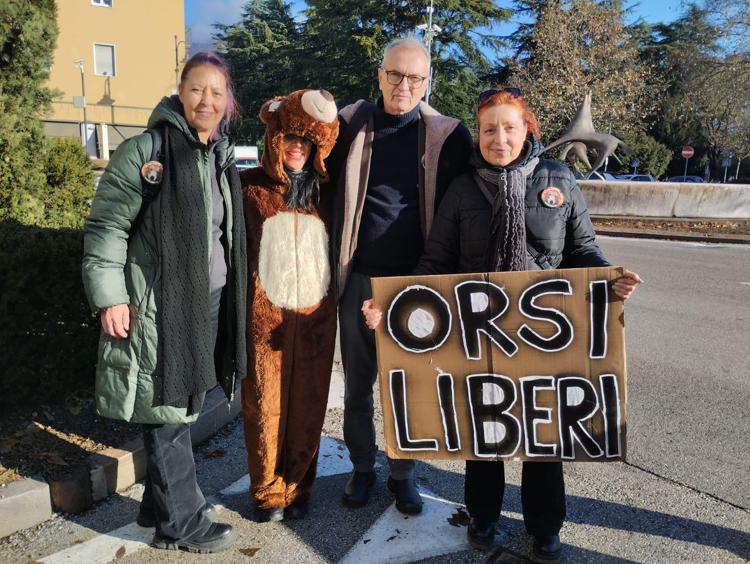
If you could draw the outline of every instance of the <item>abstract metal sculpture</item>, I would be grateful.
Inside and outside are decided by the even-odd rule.
[[[609,156],[613,156],[619,161],[615,155],[615,151],[619,149],[629,156],[633,155],[633,151],[619,139],[612,135],[596,132],[593,125],[591,110],[591,92],[588,92],[585,97],[563,135],[558,139],[546,147],[546,151],[564,144],[560,157],[561,161],[565,159],[569,152],[577,159],[588,167],[588,175],[599,168]],[[587,156],[588,151],[596,152],[597,159],[592,167]]]

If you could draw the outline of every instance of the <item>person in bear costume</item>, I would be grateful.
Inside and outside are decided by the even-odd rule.
[[[332,95],[324,90],[298,90],[285,97],[276,97],[264,103],[259,116],[266,125],[261,166],[241,173],[247,231],[249,274],[248,319],[248,377],[242,382],[242,403],[250,480],[250,495],[255,505],[255,516],[258,521],[277,521],[285,518],[303,518],[308,512],[311,490],[315,479],[320,437],[326,411],[336,332],[336,296],[332,293],[329,241],[334,191],[323,162],[334,146],[338,131],[337,109]]]

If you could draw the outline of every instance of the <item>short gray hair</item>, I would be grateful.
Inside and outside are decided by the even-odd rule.
[[[392,40],[384,47],[381,65],[382,66],[389,52],[395,48],[414,49],[422,52],[429,67],[431,63],[429,51],[424,43],[413,33],[410,33]]]

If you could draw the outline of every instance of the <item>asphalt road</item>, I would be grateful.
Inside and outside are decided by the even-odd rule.
[[[600,243],[610,261],[638,272],[645,281],[626,308],[626,327],[629,397],[629,463],[744,508],[750,509],[750,335],[750,246],[688,243],[601,237]]]
[[[750,246],[706,245],[643,240],[602,238],[601,243],[611,261],[639,272],[646,281],[626,307],[629,396],[628,461],[624,463],[567,463],[565,467],[569,511],[562,535],[565,547],[563,562],[621,563],[626,562],[745,562],[750,560],[749,402],[747,329],[750,318]],[[421,517],[406,519],[396,512],[384,485],[387,475],[384,456],[379,455],[378,483],[369,507],[354,511],[340,506],[340,494],[350,468],[341,438],[342,379],[335,371],[312,512],[305,521],[258,524],[251,521],[245,476],[246,456],[239,421],[195,451],[199,480],[205,492],[222,505],[219,517],[235,526],[240,536],[234,549],[215,556],[199,556],[155,550],[146,546],[153,532],[133,525],[142,488],[139,484],[103,502],[80,516],[59,515],[37,528],[26,530],[0,542],[0,563],[77,562],[159,563],[168,562],[409,562],[524,562],[528,542],[520,514],[520,464],[508,464],[506,494],[499,548],[492,555],[470,550],[465,543],[465,527],[452,525],[462,502],[463,464],[451,462],[418,463],[417,472],[421,490],[432,494]]]

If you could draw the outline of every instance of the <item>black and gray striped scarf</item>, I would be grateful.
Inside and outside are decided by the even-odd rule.
[[[486,264],[489,271],[518,271],[527,269],[527,254],[525,216],[526,179],[533,171],[539,161],[537,155],[541,144],[530,136],[524,152],[525,157],[519,164],[506,168],[491,165],[482,156],[476,144],[469,161],[475,172],[475,181],[491,205],[492,210],[486,258]]]

